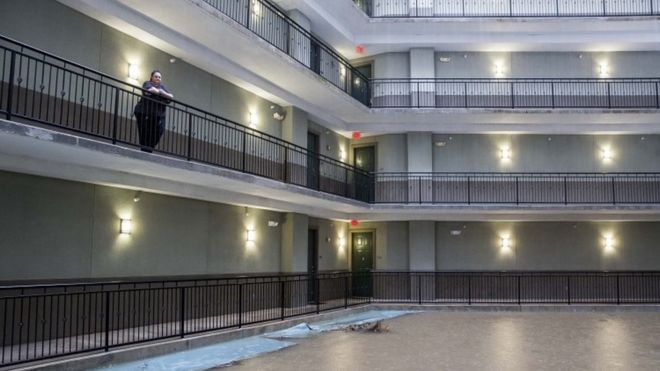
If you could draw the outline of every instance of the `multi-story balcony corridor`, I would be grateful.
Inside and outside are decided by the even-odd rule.
[[[579,173],[371,173],[224,118],[176,101],[168,107],[166,135],[156,150],[161,153],[252,174],[369,203],[464,205],[497,204],[507,207],[530,204],[576,205],[582,204],[605,205],[660,204],[660,173],[613,173],[609,174]],[[32,122],[124,145],[138,146],[136,125],[131,112],[141,95],[140,89],[114,78],[16,42],[3,38],[1,69],[0,111],[7,119]]]

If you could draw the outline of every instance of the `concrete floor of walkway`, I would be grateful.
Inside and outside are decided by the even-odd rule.
[[[283,350],[240,362],[230,367],[231,370],[302,370],[327,371],[346,370],[659,370],[660,364],[660,313],[559,313],[537,312],[533,313],[479,312],[425,312],[392,319],[383,323],[390,328],[387,333],[362,333],[346,331],[336,331],[297,341],[297,345]]]

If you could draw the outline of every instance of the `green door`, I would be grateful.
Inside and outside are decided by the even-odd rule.
[[[352,245],[352,252],[353,292],[354,296],[366,297],[371,296],[371,271],[373,268],[373,232],[355,232],[351,234]]]
[[[374,172],[376,167],[375,150],[375,146],[367,146],[365,147],[360,147],[354,148],[354,166],[359,169],[364,171],[355,174],[355,191],[356,199],[367,202],[372,201],[372,190],[371,192],[372,185],[370,173]]]

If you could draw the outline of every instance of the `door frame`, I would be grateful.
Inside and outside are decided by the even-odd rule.
[[[350,145],[349,164],[355,167],[355,149],[359,148],[368,147],[374,147],[374,172],[379,172],[378,161],[378,142],[366,142],[364,143],[356,143]]]
[[[349,272],[353,272],[353,260],[352,262],[353,254],[353,233],[359,233],[372,232],[372,242],[373,246],[372,251],[372,257],[373,265],[372,270],[376,270],[377,263],[376,244],[376,229],[372,228],[360,228],[354,229],[349,230],[349,251],[350,253],[348,258],[349,262]]]

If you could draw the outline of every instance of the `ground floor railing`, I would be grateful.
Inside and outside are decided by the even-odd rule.
[[[660,272],[374,272],[372,277],[373,285],[372,302],[464,304],[604,304],[660,304]]]
[[[370,297],[362,295],[369,290],[363,286],[369,282],[367,273],[334,273],[311,275],[295,275],[145,282],[97,283],[70,285],[25,286],[0,288],[0,366],[4,366],[86,352],[108,350],[115,347],[218,330],[241,327],[246,325],[310,314],[367,303]]]
[[[660,304],[660,272],[377,272],[343,272],[312,275],[279,275],[248,277],[208,278],[144,282],[94,282],[83,284],[11,286],[0,287],[0,367],[67,355],[96,351],[107,351],[115,347],[261,323],[369,303],[506,304]]]

